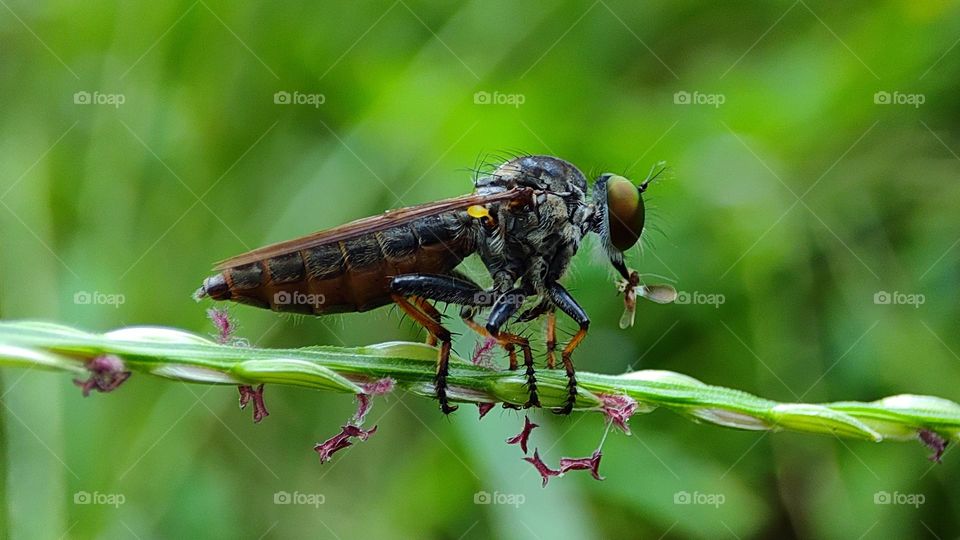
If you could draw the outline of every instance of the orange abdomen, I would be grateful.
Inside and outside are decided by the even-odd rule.
[[[199,294],[217,300],[228,300],[278,311],[320,315],[331,313],[367,311],[391,302],[390,280],[393,276],[412,273],[447,274],[476,249],[466,213],[459,211],[425,217],[406,224],[340,241],[290,252],[248,264],[227,268],[205,280]]]

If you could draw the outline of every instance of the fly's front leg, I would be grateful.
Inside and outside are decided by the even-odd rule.
[[[560,414],[570,414],[576,401],[577,391],[577,384],[574,365],[571,357],[573,352],[579,345],[586,335],[589,325],[589,319],[582,307],[576,302],[566,289],[557,283],[550,283],[546,291],[552,302],[575,321],[579,325],[579,329],[562,350],[561,357],[568,380],[568,395],[566,403],[563,407],[554,411]]]

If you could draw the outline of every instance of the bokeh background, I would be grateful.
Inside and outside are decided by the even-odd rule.
[[[0,307],[4,319],[43,318],[99,331],[132,324],[161,324],[210,334],[205,308],[189,298],[216,259],[399,206],[467,193],[474,167],[491,155],[525,152],[561,155],[591,174],[610,170],[641,178],[661,159],[671,172],[651,189],[648,245],[630,254],[630,265],[674,284],[692,300],[678,305],[641,304],[634,329],[618,330],[620,307],[607,266],[586,248],[565,281],[593,318],[592,331],[577,357],[580,368],[613,374],[636,368],[670,369],[786,402],[874,399],[907,391],[960,399],[958,314],[960,165],[960,18],[953,2],[657,2],[512,2],[235,3],[213,0],[137,3],[0,0]],[[573,473],[546,488],[505,438],[519,430],[523,415],[497,409],[480,423],[472,407],[444,419],[431,401],[391,396],[374,405],[377,435],[321,466],[310,446],[334,433],[354,409],[351,397],[276,387],[266,390],[271,416],[259,426],[238,409],[235,388],[188,386],[137,376],[116,393],[84,399],[64,374],[4,370],[2,376],[3,493],[0,536],[46,538],[73,537],[594,538],[621,537],[956,537],[960,529],[957,455],[934,467],[919,444],[852,442],[824,436],[746,432],[696,425],[664,411],[635,417],[633,437],[612,433],[604,445],[603,482]],[[321,319],[296,319],[235,305],[241,335],[262,346],[351,345],[419,337],[387,310]],[[591,453],[604,432],[599,415],[561,418],[535,411],[535,444],[549,461]],[[323,495],[322,506],[274,504],[277,492]],[[122,495],[123,505],[75,504],[80,492]],[[921,496],[922,505],[876,504],[881,493]],[[475,504],[479,492],[498,493],[520,504]],[[712,496],[723,504],[683,504],[682,493]],[[476,339],[465,333],[456,348],[468,354]]]

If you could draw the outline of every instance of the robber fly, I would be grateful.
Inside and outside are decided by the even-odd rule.
[[[496,340],[509,354],[511,370],[518,369],[517,348],[522,354],[530,394],[526,407],[539,406],[533,356],[527,339],[504,329],[510,318],[523,322],[547,315],[547,368],[555,367],[557,307],[580,327],[559,353],[568,379],[568,398],[558,413],[570,413],[576,400],[577,386],[572,354],[585,337],[590,321],[585,311],[559,282],[588,232],[598,234],[606,255],[623,280],[620,286],[627,307],[620,326],[631,324],[637,295],[661,303],[674,301],[675,291],[667,285],[643,286],[637,273],[626,268],[623,253],[638,241],[644,229],[645,211],[643,197],[652,176],[637,186],[622,176],[603,174],[595,180],[591,202],[587,198],[587,180],[580,170],[565,160],[541,154],[513,158],[477,180],[472,194],[394,210],[300,238],[263,247],[223,261],[216,266],[218,273],[205,279],[195,297],[228,300],[272,310],[316,315],[365,311],[393,303],[429,332],[428,344],[440,343],[435,378],[435,393],[445,414],[457,409],[446,398],[451,335],[431,301],[460,305],[462,319],[479,334]],[[478,254],[493,281],[486,290],[455,268],[470,254]],[[473,319],[489,309],[485,324]],[[531,307],[517,314],[526,301]]]

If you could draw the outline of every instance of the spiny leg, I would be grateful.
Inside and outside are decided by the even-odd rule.
[[[519,315],[516,320],[519,322],[529,322],[538,318],[543,315],[547,316],[546,334],[547,362],[547,369],[554,369],[555,365],[556,335],[556,321],[555,306],[548,298],[544,298],[539,304],[527,310]]]
[[[495,302],[491,310],[485,329],[490,336],[501,342],[506,342],[511,348],[504,346],[511,354],[511,370],[515,370],[517,366],[516,360],[512,352],[512,346],[519,346],[523,353],[529,397],[523,408],[540,407],[533,356],[528,339],[512,333],[500,331],[505,322],[515,314],[522,305],[525,298],[521,289],[513,289],[500,296]]]
[[[415,304],[428,316],[439,322],[442,322],[442,314],[436,308],[423,298],[419,297],[411,297]],[[428,333],[426,344],[430,346],[437,346],[437,338],[432,333]]]
[[[416,305],[400,294],[393,294],[392,299],[403,311],[420,324],[436,339],[440,341],[440,346],[435,377],[435,387],[438,400],[443,413],[448,414],[456,410],[458,406],[449,404],[447,396],[447,378],[449,374],[449,358],[451,347],[451,333],[441,325],[439,320],[434,319],[419,309]]]
[[[566,289],[557,283],[550,283],[547,288],[547,293],[553,303],[578,323],[579,329],[562,350],[561,357],[568,380],[568,395],[566,403],[563,407],[554,411],[559,414],[568,414],[572,411],[577,395],[577,384],[574,365],[572,361],[572,354],[586,335],[589,325],[589,319],[582,307],[576,302]]]
[[[397,295],[412,296],[466,306],[481,307],[493,305],[489,321],[486,328],[474,323],[470,317],[463,317],[467,324],[481,335],[494,338],[510,354],[510,366],[513,371],[518,367],[515,349],[519,346],[523,353],[527,374],[530,398],[525,406],[539,406],[532,352],[527,339],[517,335],[499,331],[500,327],[518,310],[524,298],[520,289],[512,290],[500,296],[494,302],[495,292],[484,290],[464,276],[454,275],[408,274],[394,277],[391,282],[391,288]]]
[[[479,286],[465,278],[459,276],[428,274],[405,274],[393,277],[390,284],[394,299],[402,309],[427,328],[431,336],[441,342],[435,383],[438,399],[444,412],[449,413],[458,407],[447,404],[446,385],[450,348],[450,333],[441,325],[441,313],[427,302],[428,299],[461,305],[475,306],[488,305],[483,303],[483,291]],[[417,307],[410,303],[405,297],[412,297]],[[404,302],[399,302],[395,298],[401,298]]]
[[[568,394],[567,401],[563,407],[554,411],[559,414],[570,414],[576,401],[577,393],[577,384],[574,365],[571,357],[573,352],[579,345],[582,340],[586,335],[588,329],[584,326],[581,326],[564,348],[561,355],[562,360],[568,381]]]

